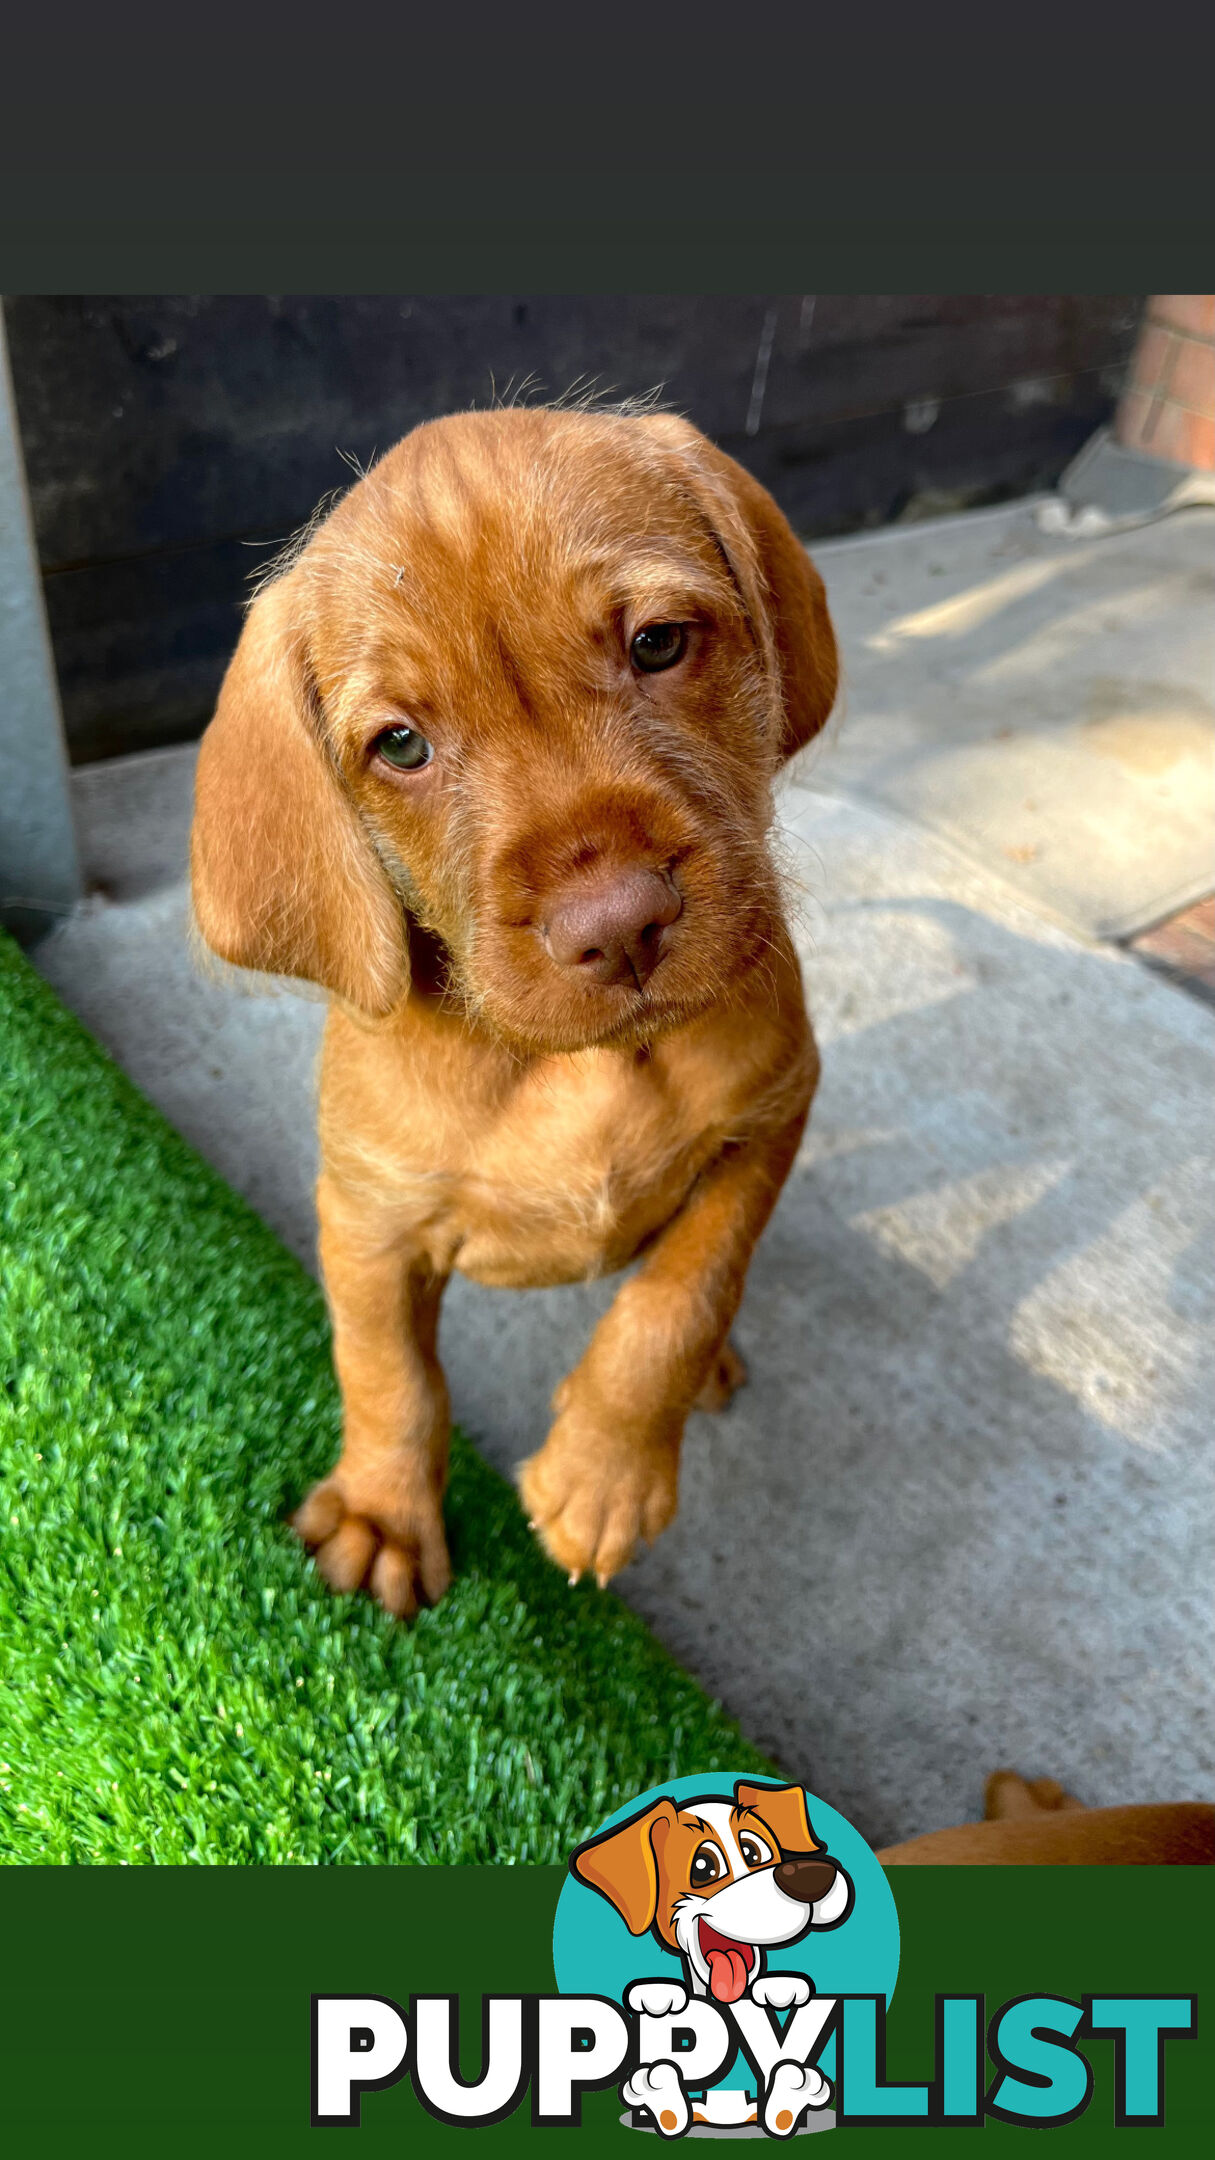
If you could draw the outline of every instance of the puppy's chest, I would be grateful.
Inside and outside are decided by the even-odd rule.
[[[720,1131],[704,1100],[646,1068],[620,1072],[621,1061],[589,1057],[538,1070],[491,1115],[455,1101],[434,1108],[424,1160],[414,1144],[397,1172],[416,1195],[423,1238],[439,1271],[457,1270],[494,1287],[538,1287],[600,1275],[621,1267],[678,1211],[700,1171],[720,1147]]]

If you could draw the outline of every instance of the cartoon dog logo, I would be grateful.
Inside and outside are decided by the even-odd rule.
[[[802,1973],[768,1972],[769,1954],[817,1929],[837,1927],[848,1917],[854,1896],[851,1878],[815,1838],[801,1786],[769,1787],[738,1781],[732,1798],[658,1799],[634,1818],[587,1841],[570,1858],[572,1874],[611,1902],[634,1937],[648,1933],[683,1961],[685,1988],[668,1981],[637,1982],[628,1990],[629,2009],[657,2017],[680,2014],[692,1995],[729,2007],[745,1998],[767,2009],[791,2010],[809,2001],[814,1989]],[[757,2120],[758,2104],[739,2091],[711,2090],[692,2104],[675,2063],[658,2062],[640,2070],[623,2087],[626,2102],[649,2113],[667,2134],[679,2134],[692,2121],[736,2125]],[[790,2062],[778,2063],[763,2095],[763,2127],[787,2135],[806,2108],[825,2105],[831,2090],[817,2069]]]

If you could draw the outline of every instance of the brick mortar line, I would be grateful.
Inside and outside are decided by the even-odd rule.
[[[1166,320],[1149,315],[1145,320],[1145,327],[1150,326],[1179,341],[1194,343],[1215,353],[1215,335],[1181,330]]]
[[[1211,408],[1196,408],[1188,406],[1178,399],[1166,393],[1154,392],[1139,388],[1133,388],[1127,391],[1127,397],[1141,396],[1149,400],[1153,407],[1162,411],[1166,409],[1177,411],[1205,420],[1211,420],[1215,415]]]
[[[1126,392],[1126,397],[1144,397],[1157,413],[1165,413],[1166,409],[1173,413],[1191,413],[1194,419],[1215,419],[1211,406],[1188,406],[1180,401],[1180,397],[1170,397],[1166,391],[1142,391],[1138,388]]]

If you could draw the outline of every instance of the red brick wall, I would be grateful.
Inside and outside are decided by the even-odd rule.
[[[1129,381],[1118,406],[1115,434],[1121,445],[1181,466],[1206,471],[1215,470],[1215,295],[1157,295],[1150,298],[1133,359]]]

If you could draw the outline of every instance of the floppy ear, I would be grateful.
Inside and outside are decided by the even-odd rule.
[[[822,1849],[809,1822],[803,1787],[795,1785],[775,1788],[740,1782],[735,1785],[735,1800],[739,1807],[752,1808],[773,1833],[783,1853],[807,1854]]]
[[[195,918],[205,942],[224,959],[241,967],[312,980],[374,1017],[386,1015],[408,988],[408,952],[403,912],[313,720],[298,625],[294,621],[291,576],[278,580],[255,600],[222,686],[216,713],[202,739],[196,773],[191,868]]]
[[[669,415],[652,415],[640,422],[654,436],[679,451],[702,510],[706,511],[741,593],[764,659],[777,671],[783,714],[779,757],[786,759],[817,735],[831,714],[838,687],[838,651],[821,578],[775,501],[754,477],[688,423]]]
[[[633,1936],[643,1934],[653,1925],[658,1905],[658,1856],[655,1845],[655,1832],[659,1851],[677,1818],[674,1804],[665,1797],[634,1819],[577,1848],[569,1863],[574,1875],[604,1896],[619,1912]]]

